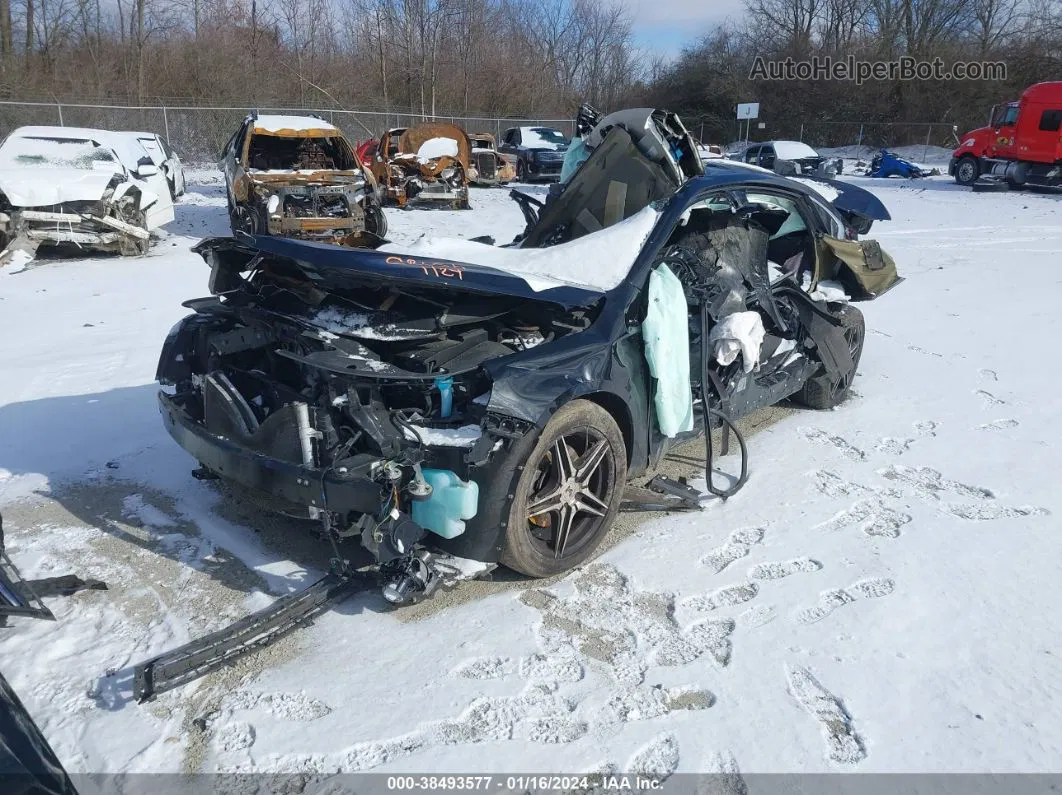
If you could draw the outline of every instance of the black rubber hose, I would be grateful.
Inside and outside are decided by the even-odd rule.
[[[724,500],[737,493],[746,483],[748,476],[748,457],[746,443],[743,436],[732,420],[725,413],[710,407],[708,392],[709,351],[708,328],[709,315],[707,301],[701,300],[701,329],[700,386],[706,445],[706,461],[705,470],[707,491]],[[732,430],[739,445],[741,457],[741,467],[739,479],[730,488],[718,488],[713,483],[713,467],[714,459],[711,416],[716,416]],[[723,400],[723,394],[718,394],[721,404]]]

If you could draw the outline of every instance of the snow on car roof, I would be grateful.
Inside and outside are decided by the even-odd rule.
[[[423,236],[410,245],[390,244],[378,248],[380,252],[410,254],[440,260],[446,259],[494,268],[521,278],[534,290],[539,291],[565,285],[605,292],[617,287],[628,274],[649,235],[661,214],[650,206],[630,217],[604,229],[561,244],[540,249],[503,248],[458,238]]]
[[[529,148],[551,149],[556,150],[568,143],[567,137],[561,132],[552,128],[537,126],[520,127],[522,145]],[[563,141],[550,139],[558,137],[563,138]]]
[[[785,160],[793,160],[814,157],[818,157],[818,153],[811,147],[801,142],[793,141],[774,141],[770,143],[773,145],[776,157]]]
[[[335,135],[339,133],[338,128],[320,118],[310,116],[260,115],[254,121],[254,132],[279,135]]]
[[[15,129],[9,137],[14,138],[47,138],[59,140],[82,141],[92,141],[115,152],[121,162],[129,169],[135,169],[141,159],[150,156],[138,138],[133,134],[90,128],[46,126],[28,126]]]

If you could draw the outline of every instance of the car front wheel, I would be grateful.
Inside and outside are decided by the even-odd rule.
[[[573,568],[590,557],[606,535],[619,509],[626,481],[627,457],[622,433],[611,415],[598,405],[586,400],[575,400],[559,409],[546,425],[522,467],[511,506],[501,561],[514,570],[533,577],[548,577]]]

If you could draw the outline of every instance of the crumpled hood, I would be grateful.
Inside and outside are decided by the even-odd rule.
[[[0,170],[0,190],[14,207],[26,208],[51,206],[74,201],[93,201],[101,199],[115,173],[106,171],[54,168],[9,168]]]

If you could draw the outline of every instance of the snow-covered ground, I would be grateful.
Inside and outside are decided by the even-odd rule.
[[[870,329],[854,396],[834,412],[796,412],[750,439],[751,479],[739,496],[697,514],[653,519],[586,568],[552,584],[520,583],[483,592],[463,585],[439,608],[390,612],[376,595],[354,598],[266,652],[142,706],[131,701],[130,666],[298,588],[322,573],[329,552],[295,522],[263,515],[188,475],[193,463],[161,428],[152,385],[158,351],[184,300],[206,293],[207,266],[187,249],[202,236],[227,233],[224,195],[216,177],[204,173],[180,203],[169,235],[141,259],[93,258],[34,263],[18,274],[0,270],[0,499],[10,555],[30,578],[71,572],[105,580],[111,588],[49,601],[58,623],[19,621],[0,633],[0,665],[71,772],[258,771],[326,778],[340,771],[509,772],[650,771],[1058,771],[1062,766],[1062,602],[1058,439],[1062,430],[1053,357],[1062,298],[1060,194],[974,194],[941,177],[920,181],[852,179],[880,194],[895,219],[874,229],[907,280],[864,308]],[[511,238],[523,225],[505,190],[474,191],[471,211],[388,211],[392,238],[409,243],[422,233]]]

